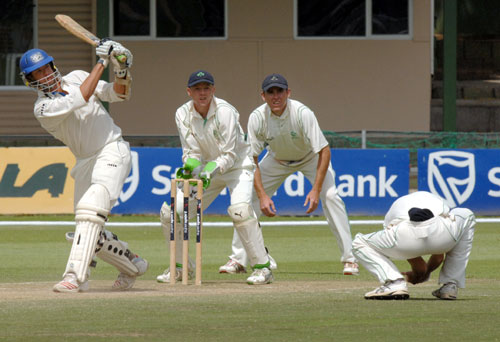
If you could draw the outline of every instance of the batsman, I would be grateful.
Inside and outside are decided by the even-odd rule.
[[[53,287],[54,292],[81,292],[87,290],[91,264],[94,265],[96,256],[117,268],[120,273],[112,286],[112,290],[125,290],[132,287],[137,277],[145,273],[148,267],[148,262],[132,252],[127,243],[119,240],[116,235],[103,228],[109,213],[116,202],[131,168],[130,144],[123,140],[121,130],[115,123],[101,101],[113,102],[127,100],[130,94],[131,78],[129,69],[132,65],[133,57],[130,51],[117,42],[103,39],[96,48],[96,53],[99,59],[90,73],[80,70],[74,71],[63,77],[55,66],[54,59],[41,49],[31,49],[22,56],[20,61],[21,77],[26,85],[39,93],[34,106],[34,115],[44,129],[65,144],[73,152],[77,163],[70,173],[75,181],[74,199],[76,228],[70,254],[62,280]],[[113,60],[115,80],[112,84],[99,79],[112,59]],[[126,55],[126,61],[122,64],[115,60],[118,55]]]
[[[231,203],[227,211],[249,257],[253,272],[247,280],[247,284],[254,285],[270,284],[274,279],[270,268],[270,259],[265,248],[261,230],[254,210],[251,204],[255,165],[249,155],[249,145],[244,138],[244,134],[239,122],[239,112],[227,102],[214,96],[215,91],[214,78],[208,71],[198,70],[190,75],[187,85],[187,93],[192,99],[177,109],[175,118],[183,150],[183,159],[184,165],[177,173],[177,178],[201,178],[204,183],[203,203],[206,209],[226,186],[231,195]],[[182,280],[182,230],[176,231],[176,270],[168,269],[157,277],[158,282],[169,282],[172,275],[178,280]],[[170,235],[170,206],[165,202],[160,212],[163,231],[169,247]],[[182,196],[177,196],[177,212],[182,213]],[[190,213],[195,213],[196,200],[189,200]],[[190,260],[188,267],[192,276],[194,265]]]

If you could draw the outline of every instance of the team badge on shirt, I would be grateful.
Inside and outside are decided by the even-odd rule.
[[[222,140],[222,138],[217,130],[214,129],[213,131],[213,135],[214,137],[217,141],[218,142],[220,143]]]

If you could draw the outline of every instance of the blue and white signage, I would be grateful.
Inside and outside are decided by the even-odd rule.
[[[410,165],[408,149],[367,149],[363,150],[355,149],[332,149],[332,164],[336,174],[336,183],[338,192],[345,202],[348,214],[361,215],[385,215],[395,199],[409,193],[409,171]]]
[[[480,149],[443,150],[423,149],[418,151],[418,186],[419,190],[427,190],[444,198],[450,207],[467,207],[477,214],[490,215],[498,215],[500,211],[500,149]]]
[[[394,200],[399,197],[408,193],[409,185],[409,150],[378,150],[334,149],[332,153],[332,164],[336,174],[336,182],[339,194],[344,200],[349,214],[362,215],[384,215]],[[181,160],[182,152],[181,148],[132,148],[132,170],[126,181],[118,202],[111,212],[126,214],[158,214],[163,202],[170,203],[170,194],[171,180],[175,175],[177,168],[182,166]],[[304,200],[311,188],[311,184],[307,181],[302,173],[296,173],[287,178],[283,184],[277,191],[273,199],[280,215],[305,215]],[[221,194],[206,210],[206,214],[226,214],[230,201],[228,190],[224,190]],[[314,214],[319,215],[324,214],[319,207]]]

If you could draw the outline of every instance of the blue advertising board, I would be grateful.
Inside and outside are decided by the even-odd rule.
[[[450,207],[467,207],[477,214],[486,215],[498,215],[500,211],[500,149],[464,149],[456,150],[420,149],[418,153],[418,190],[430,191],[444,198]]]
[[[336,182],[338,193],[344,200],[349,215],[385,215],[395,199],[409,193],[409,173],[410,167],[409,150],[405,149],[332,149],[332,164],[336,174]]]
[[[182,148],[165,148],[135,147],[130,150],[132,150],[132,168],[129,176],[125,182],[122,192],[115,207],[112,209],[112,213],[121,214],[158,214],[164,201],[170,204],[171,181],[175,176],[177,169],[182,167]],[[205,212],[215,214],[226,214],[229,203],[229,196],[225,190],[220,195]]]
[[[408,193],[409,185],[409,150],[370,150],[348,149],[332,149],[332,162],[336,175],[336,182],[340,196],[344,199],[349,214],[360,215],[384,215],[387,210],[396,198]],[[158,214],[163,202],[170,203],[170,194],[171,180],[175,175],[177,168],[182,166],[181,160],[182,152],[181,148],[158,148],[138,147],[132,149],[132,170],[125,184],[117,204],[113,209],[112,213],[131,214]],[[277,191],[273,199],[280,215],[305,215],[304,200],[312,185],[306,180],[302,173],[296,173],[287,178],[283,184]],[[230,201],[227,189],[204,211],[208,214],[226,214]],[[313,214],[322,215],[322,211],[319,207]]]

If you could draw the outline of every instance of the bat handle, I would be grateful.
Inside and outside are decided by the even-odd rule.
[[[127,59],[126,55],[119,55],[115,57],[120,63],[124,63],[128,60]]]

